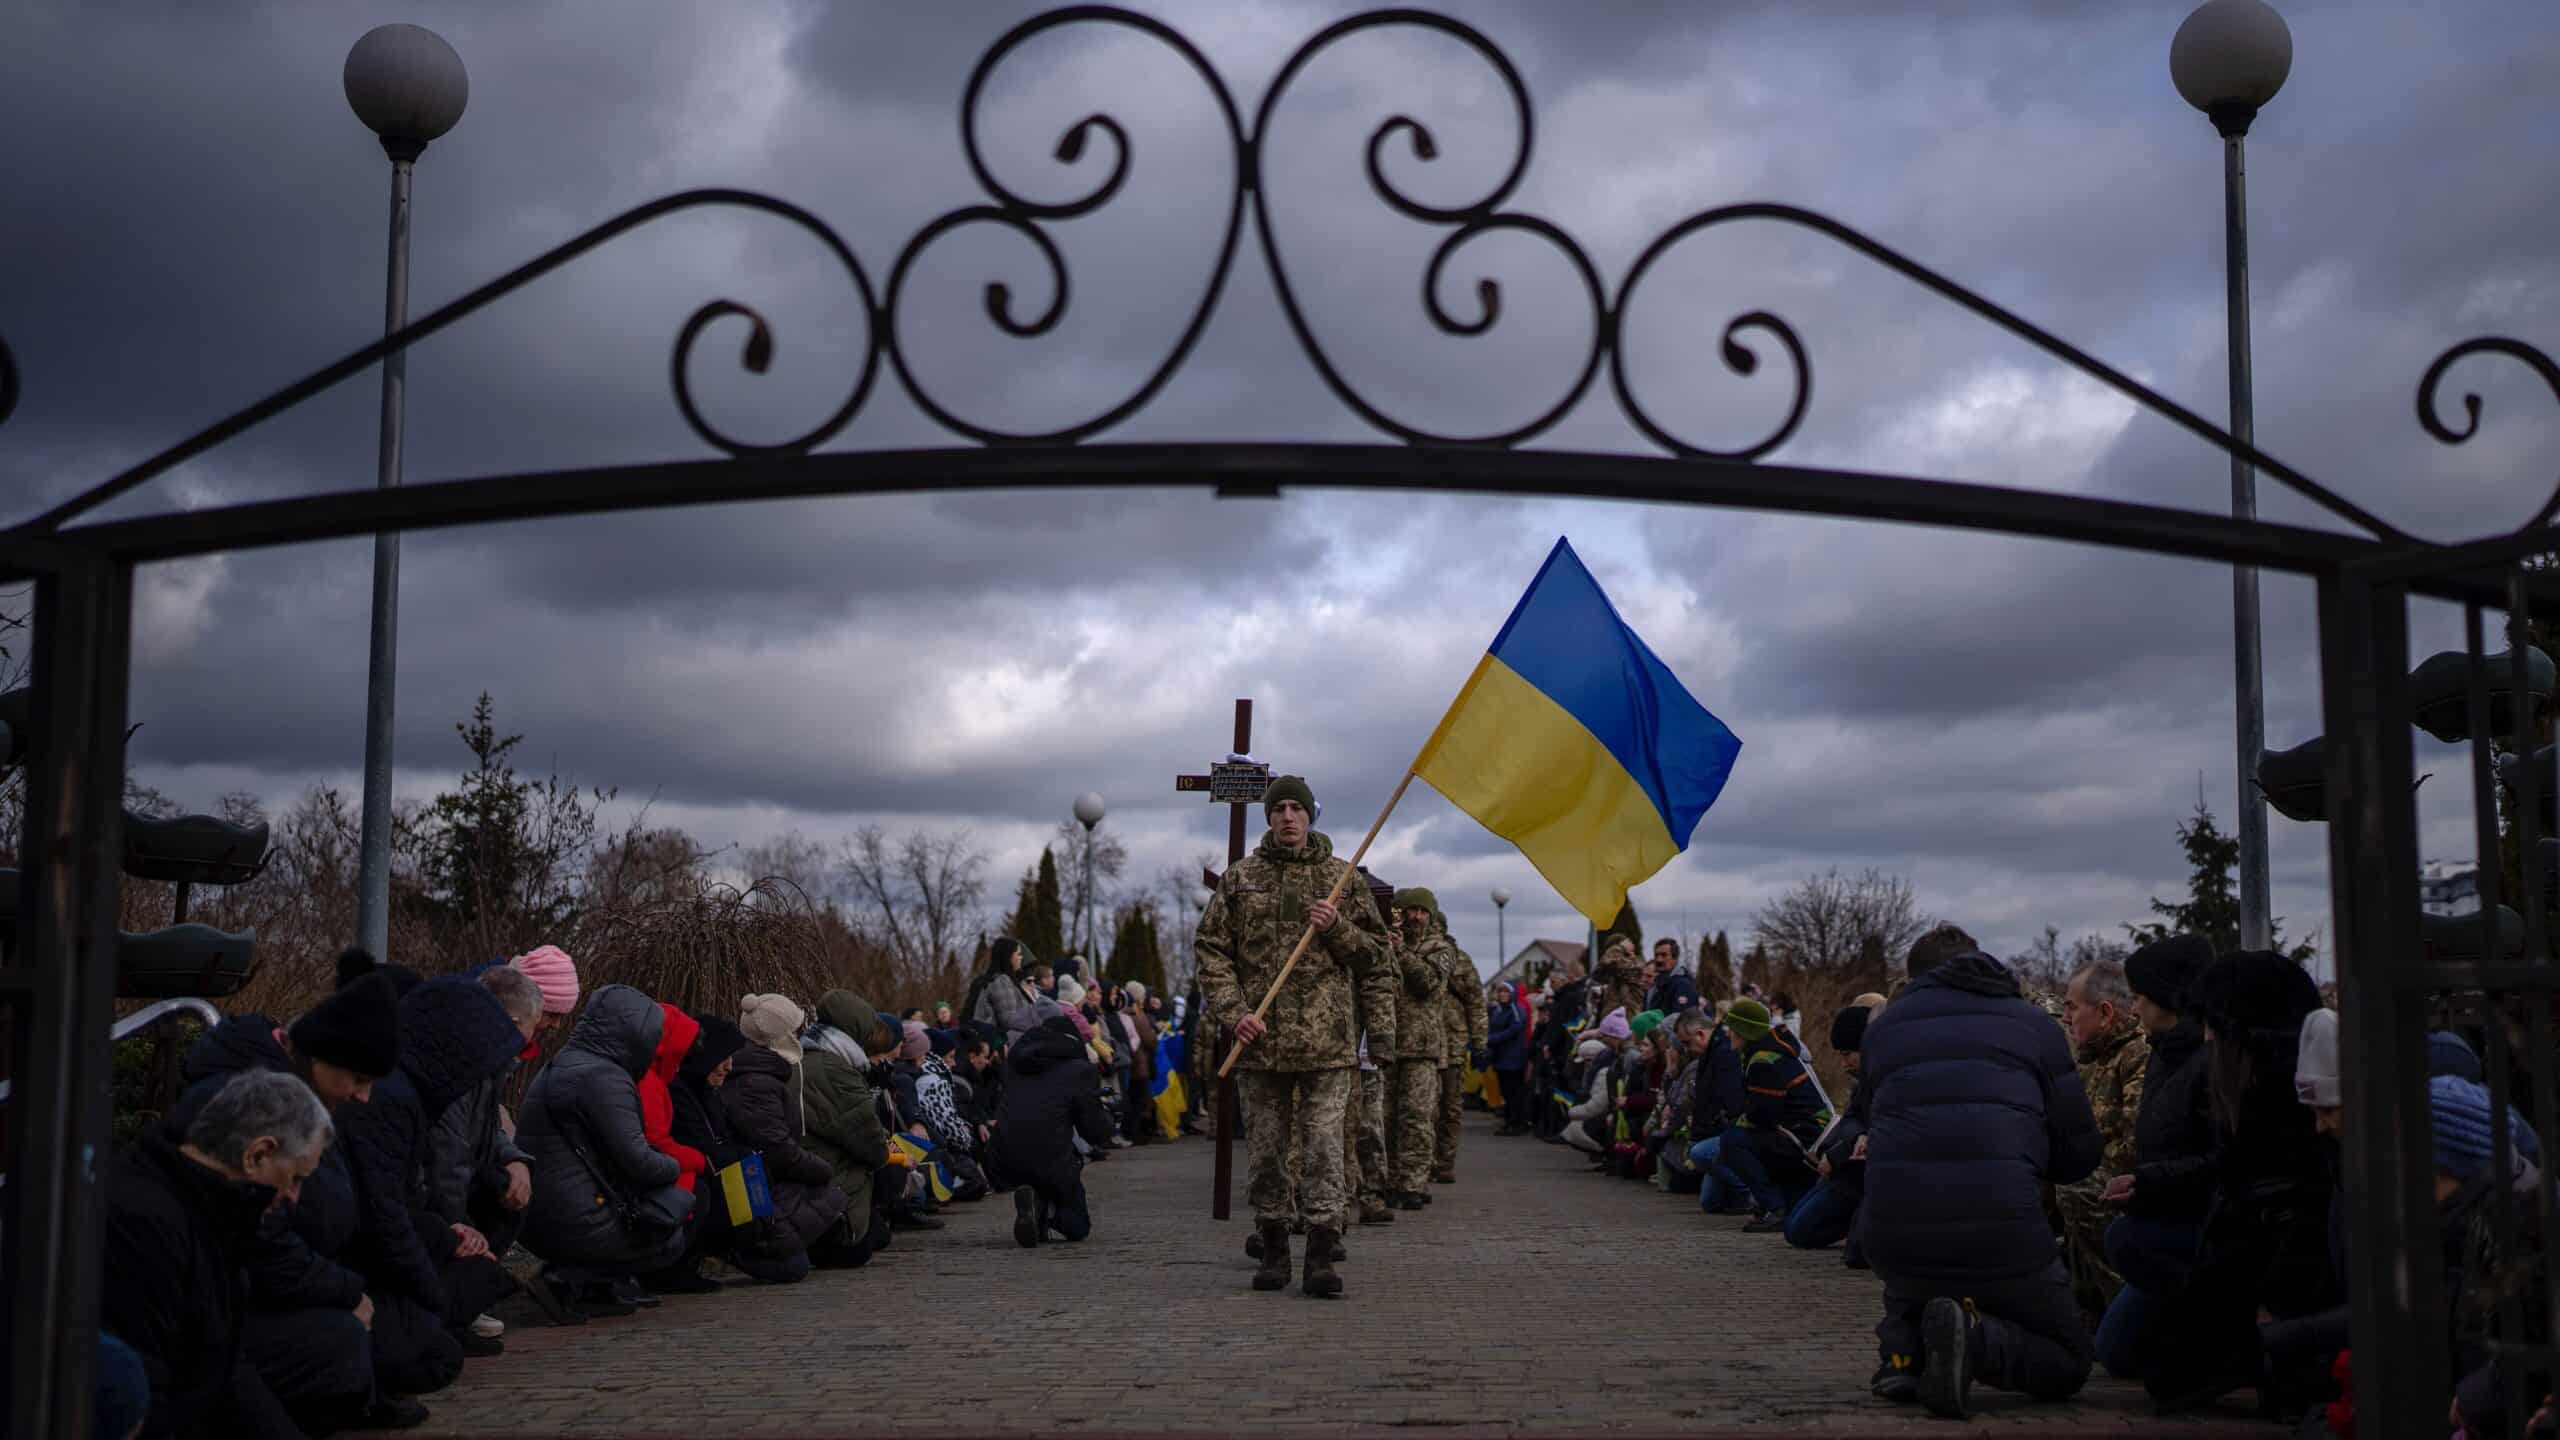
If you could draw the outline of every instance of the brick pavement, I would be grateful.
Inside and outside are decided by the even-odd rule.
[[[2138,1389],[2101,1378],[2073,1405],[2040,1407],[1987,1391],[1976,1424],[1961,1428],[1868,1398],[1876,1284],[1829,1253],[1798,1252],[1645,1186],[1588,1175],[1578,1154],[1528,1139],[1495,1139],[1484,1116],[1471,1115],[1456,1187],[1438,1187],[1432,1208],[1350,1234],[1344,1300],[1250,1292],[1241,1172],[1233,1222],[1209,1220],[1210,1143],[1198,1140],[1122,1151],[1086,1172],[1097,1225],[1086,1244],[1016,1248],[1004,1198],[948,1209],[946,1230],[906,1234],[864,1270],[819,1273],[796,1287],[732,1285],[723,1294],[675,1298],[640,1316],[553,1330],[510,1301],[506,1355],[470,1362],[460,1384],[436,1397],[425,1436],[827,1436],[1314,1432],[1431,1427],[1439,1433],[1607,1431],[1614,1435],[2169,1434],[2271,1434],[2226,1415],[2210,1423],[2153,1421]]]

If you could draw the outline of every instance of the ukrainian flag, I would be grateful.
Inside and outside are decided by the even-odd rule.
[[[1696,700],[1620,616],[1567,542],[1561,538],[1422,751],[1413,772],[1490,830],[1515,844],[1567,901],[1603,929],[1615,920],[1630,887],[1651,876],[1682,850],[1727,781],[1741,742]]]

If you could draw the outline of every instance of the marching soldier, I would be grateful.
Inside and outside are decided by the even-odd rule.
[[[1471,957],[1457,947],[1447,931],[1445,916],[1434,911],[1434,928],[1445,948],[1446,971],[1443,998],[1443,1064],[1432,1181],[1439,1184],[1455,1184],[1455,1162],[1462,1125],[1465,1067],[1483,1064],[1487,1017],[1481,982]]]
[[[1307,1252],[1301,1287],[1307,1295],[1331,1298],[1343,1293],[1333,1258],[1347,1214],[1342,1138],[1345,1114],[1356,1080],[1356,989],[1389,983],[1382,969],[1382,924],[1364,885],[1346,884],[1348,864],[1334,856],[1329,838],[1313,830],[1314,795],[1303,777],[1281,776],[1267,787],[1263,804],[1270,827],[1254,853],[1228,867],[1198,925],[1194,953],[1204,1004],[1215,1021],[1232,1027],[1245,1047],[1237,1071],[1247,1113],[1249,1191],[1263,1252],[1252,1282],[1256,1291],[1285,1289],[1290,1275],[1289,1221],[1302,1208],[1307,1219]],[[1312,929],[1312,939],[1264,1018],[1253,1014],[1303,933]],[[1288,1161],[1293,1148],[1298,1162],[1294,1188]]]
[[[1446,1027],[1445,992],[1454,954],[1445,935],[1432,927],[1437,902],[1428,889],[1414,888],[1398,891],[1394,899],[1400,928],[1395,954],[1403,988],[1398,1000],[1397,1062],[1387,1097],[1393,1192],[1387,1202],[1403,1210],[1417,1210],[1428,1202],[1427,1186],[1435,1157]]]
[[[1358,1222],[1364,1225],[1390,1224],[1396,1216],[1387,1199],[1391,1189],[1385,1122],[1385,1092],[1395,1061],[1397,1019],[1400,1009],[1400,976],[1391,951],[1383,953],[1380,973],[1385,983],[1360,989],[1359,1021],[1362,1027],[1357,1091],[1353,1100],[1350,1131],[1351,1157],[1357,1168],[1347,1171],[1347,1178],[1357,1178]],[[1392,913],[1393,888],[1362,872],[1382,916]],[[1394,929],[1390,926],[1385,944],[1394,945]]]

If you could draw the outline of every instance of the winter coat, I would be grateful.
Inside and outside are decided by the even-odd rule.
[[[1802,1056],[1801,1042],[1782,1026],[1766,1036],[1741,1045],[1745,1101],[1741,1125],[1766,1134],[1785,1133],[1802,1146],[1809,1146],[1829,1122],[1831,1112]]]
[[[1455,949],[1445,935],[1427,932],[1418,940],[1401,935],[1393,953],[1396,1012],[1394,1057],[1400,1059],[1427,1059],[1437,1063],[1444,1052],[1447,1021],[1443,999],[1456,961]]]
[[[336,1119],[355,1182],[362,1229],[352,1250],[377,1300],[386,1293],[408,1297],[433,1313],[443,1313],[446,1298],[438,1271],[453,1258],[455,1242],[446,1219],[425,1208],[430,1134],[447,1109],[470,1091],[506,1071],[524,1040],[498,999],[476,982],[446,975],[412,988],[399,1002],[399,1065],[375,1083],[369,1103],[343,1106]]]
[[[801,1075],[807,1149],[831,1165],[836,1184],[847,1196],[857,1217],[868,1215],[873,1203],[873,1172],[888,1162],[888,1133],[879,1116],[876,1096],[866,1072],[819,1044],[805,1047]],[[876,1027],[876,1019],[866,1025],[861,1017],[870,1008],[840,989],[821,998],[820,1011],[827,1021],[862,1046],[864,1034]]]
[[[921,1064],[915,1086],[920,1119],[937,1147],[966,1154],[976,1149],[976,1133],[959,1110],[950,1067],[939,1055],[929,1055]]]
[[[603,1263],[624,1259],[647,1244],[621,1221],[621,1203],[676,1184],[682,1167],[650,1145],[645,1129],[636,1083],[655,1061],[666,1018],[659,1004],[635,989],[619,984],[602,987],[590,998],[568,1042],[537,1077],[522,1109],[517,1140],[534,1158],[534,1198],[526,1213],[525,1245],[554,1264]]]
[[[352,1309],[365,1294],[365,1277],[344,1260],[359,1226],[353,1176],[342,1145],[333,1140],[292,1203],[275,1205],[261,1216],[245,1258],[249,1304],[262,1309]],[[181,1076],[188,1086],[160,1133],[171,1144],[179,1143],[195,1115],[234,1074],[254,1068],[290,1074],[292,1060],[277,1041],[275,1023],[264,1015],[228,1018],[200,1037],[182,1059]]]
[[[1989,1283],[2033,1276],[2053,1263],[2057,1246],[2043,1208],[2042,1187],[2082,1180],[2098,1163],[2102,1143],[2065,1034],[2049,1015],[2023,998],[2013,973],[1979,952],[1955,957],[1910,983],[1902,996],[1877,1014],[1862,1040],[1863,1071],[1870,1090],[1865,1246],[1879,1272],[1916,1282]]]
[[[1471,957],[1449,940],[1444,931],[1441,937],[1448,945],[1449,956],[1445,982],[1442,1019],[1444,1068],[1467,1065],[1475,1054],[1481,1053],[1486,1043],[1487,1016],[1481,999],[1483,983]]]
[[[718,1092],[705,1092],[725,1110],[737,1142],[761,1154],[776,1213],[805,1246],[815,1240],[848,1211],[850,1201],[835,1183],[833,1167],[802,1145],[805,1129],[801,1108],[802,1069],[771,1049],[751,1045],[736,1054],[732,1074]]]
[[[1740,1056],[1729,1031],[1718,1025],[1701,1060],[1701,1073],[1695,1089],[1689,1132],[1698,1140],[1714,1137],[1741,1119],[1748,1103]]]
[[[1606,948],[1591,970],[1590,982],[1595,995],[1592,1011],[1595,1019],[1605,1019],[1613,1010],[1624,1009],[1630,1020],[1644,1008],[1645,985],[1643,964],[1630,944],[1614,943]]]
[[[1008,1185],[1031,1184],[1052,1193],[1067,1192],[1078,1182],[1083,1163],[1069,1135],[1081,1134],[1088,1145],[1099,1148],[1112,1144],[1112,1125],[1100,1099],[1099,1076],[1070,1022],[1058,1017],[1027,1033],[1009,1052],[1002,1104],[989,1153],[990,1163]]]
[[[700,1034],[702,1026],[680,1008],[660,1002],[664,1024],[651,1067],[635,1084],[642,1112],[644,1134],[653,1148],[677,1161],[680,1171],[676,1185],[690,1193],[695,1191],[697,1178],[709,1163],[705,1153],[676,1139],[672,1132],[673,1110],[671,1083]]]
[[[1268,832],[1255,852],[1227,867],[1197,927],[1194,948],[1204,1005],[1215,1022],[1231,1028],[1259,1005],[1302,935],[1308,910],[1348,875],[1349,865],[1334,857],[1329,837],[1313,831],[1304,846],[1290,850]],[[1336,902],[1341,920],[1312,940],[1264,1018],[1269,1029],[1242,1054],[1241,1069],[1286,1072],[1350,1069],[1356,1062],[1355,988],[1364,994],[1366,1011],[1374,1018],[1393,1002],[1383,943],[1385,928],[1366,885],[1344,883]],[[1399,1012],[1399,1045],[1412,1050],[1402,1028],[1410,1013]]]
[[[1159,1037],[1155,1022],[1142,1009],[1124,1012],[1124,1021],[1134,1033],[1133,1078],[1143,1088],[1151,1083],[1154,1077],[1156,1051]]]
[[[154,1437],[294,1436],[299,1434],[238,1345],[243,1263],[274,1191],[226,1178],[189,1158],[162,1135],[146,1135],[115,1157],[104,1191],[103,1261],[99,1324],[138,1351],[151,1384],[151,1410],[142,1433]]]
[[[1694,978],[1685,970],[1675,968],[1653,982],[1643,1003],[1645,1009],[1658,1011],[1668,1018],[1684,1010],[1699,1010],[1701,1003]]]
[[[2210,1204],[2221,1141],[2211,1114],[2204,1036],[2196,1021],[2184,1021],[2169,1031],[2152,1036],[2134,1129],[2134,1190],[2127,1213],[2164,1221],[2200,1221]]]
[[[885,1071],[885,1081],[896,1117],[896,1125],[901,1129],[924,1123],[918,1085],[922,1072],[920,1063],[901,1059],[877,1068]]]
[[[1486,1045],[1490,1069],[1500,1073],[1522,1070],[1527,1064],[1526,1014],[1515,998],[1507,996],[1502,1000],[1488,1005],[1486,1024]]]
[[[969,1017],[973,1021],[993,1023],[1004,1031],[1006,1044],[1013,1043],[1033,1022],[1030,1013],[1032,998],[1021,980],[1012,975],[999,973],[990,977]]]
[[[1553,992],[1537,1043],[1551,1061],[1562,1067],[1569,1066],[1574,1040],[1574,1026],[1583,1020],[1590,997],[1590,984],[1587,978],[1562,984]]]
[[[454,1223],[468,1223],[473,1197],[502,1195],[509,1183],[505,1168],[511,1163],[531,1163],[500,1119],[505,1089],[526,1054],[520,1051],[517,1060],[501,1073],[466,1092],[446,1109],[429,1135],[427,1144],[425,1208]]]

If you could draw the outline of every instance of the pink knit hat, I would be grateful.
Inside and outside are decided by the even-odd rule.
[[[542,994],[542,1010],[546,1015],[560,1016],[569,1014],[577,1007],[581,991],[575,963],[570,955],[553,945],[543,945],[511,961],[511,965],[535,981]]]
[[[918,1021],[905,1021],[902,1030],[902,1041],[898,1054],[903,1060],[920,1061],[928,1051],[930,1042],[926,1027]]]

